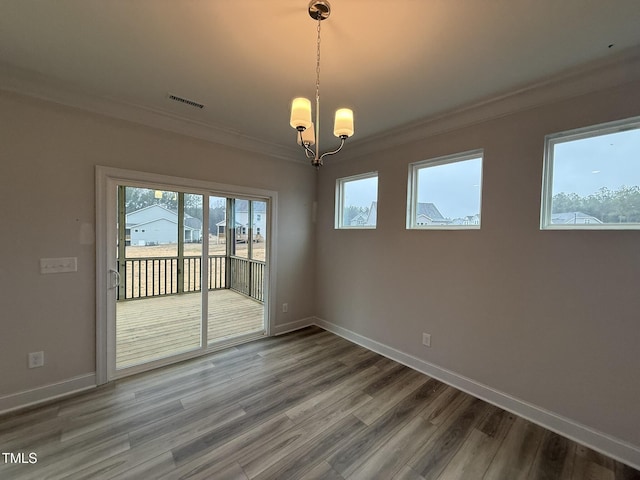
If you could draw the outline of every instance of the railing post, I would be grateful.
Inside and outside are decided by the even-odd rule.
[[[253,280],[252,274],[253,270],[252,266],[253,252],[253,226],[254,222],[253,215],[253,200],[248,200],[248,227],[247,238],[248,246],[247,250],[248,264],[248,275],[247,282],[248,286],[247,290],[250,297],[252,297],[252,278]]]
[[[226,215],[225,240],[226,244],[225,269],[225,288],[231,288],[232,284],[232,267],[231,256],[235,254],[235,203],[233,199],[227,197],[226,202]]]
[[[253,263],[251,259],[249,259],[248,264],[248,295],[253,298],[253,271],[254,271],[253,267]]]
[[[184,293],[184,192],[178,192],[178,260],[177,271],[178,293]]]
[[[124,282],[121,281],[117,291],[117,300],[126,299],[126,274],[126,229],[126,191],[125,193],[126,186],[122,185],[118,185],[118,190],[117,194],[118,200],[118,247],[117,270]]]

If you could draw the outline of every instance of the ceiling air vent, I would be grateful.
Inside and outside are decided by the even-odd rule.
[[[168,94],[168,98],[171,100],[185,104],[197,108],[202,109],[204,108],[204,104],[199,103],[195,101],[191,100],[171,94]]]

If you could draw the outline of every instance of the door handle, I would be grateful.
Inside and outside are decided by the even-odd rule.
[[[109,287],[110,289],[114,289],[120,286],[120,275],[118,271],[114,269],[109,269],[109,271],[111,283]]]

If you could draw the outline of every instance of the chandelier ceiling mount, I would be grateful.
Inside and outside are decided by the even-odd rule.
[[[318,0],[312,0],[309,5],[308,10],[310,15],[312,19],[317,20],[324,20],[328,18],[331,12],[331,8],[328,1]]]

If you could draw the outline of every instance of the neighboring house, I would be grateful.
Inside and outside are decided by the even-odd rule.
[[[225,219],[217,223],[216,224],[216,233],[219,239],[224,239],[227,220]],[[243,225],[238,222],[235,223],[236,235],[236,239],[241,239],[243,234],[246,236],[247,232],[246,229],[246,225]]]
[[[373,201],[368,211],[358,213],[349,221],[348,226],[355,227],[367,227],[376,225],[377,211],[377,202]]]
[[[603,222],[593,216],[580,212],[565,212],[563,213],[553,213],[551,216],[551,224],[602,224]]]
[[[417,205],[416,218],[416,225],[446,225],[451,224],[451,220],[444,217],[438,209],[433,203],[420,203],[420,201]]]
[[[369,209],[366,222],[365,221],[365,226],[376,226],[377,222],[377,201],[373,201]]]
[[[479,225],[480,223],[480,218],[479,214],[474,214],[476,215],[471,215],[455,219],[450,222],[451,225]]]
[[[266,228],[267,214],[266,209],[267,203],[260,201],[253,201],[253,232],[254,240],[260,240],[266,233]],[[248,209],[249,205],[249,201],[245,200],[236,200],[235,222],[242,226],[242,235],[247,235],[247,230],[249,226],[249,214]]]
[[[433,203],[418,203],[418,206],[416,214],[416,225],[443,225],[452,224],[451,220],[444,217]],[[375,226],[377,222],[377,202],[373,201],[370,207],[366,221],[362,226]],[[353,220],[350,225],[354,225]]]
[[[129,245],[151,245],[177,243],[178,227],[178,213],[156,204],[126,214],[126,236],[129,240]],[[184,220],[184,240],[187,244],[201,241],[202,235],[202,221],[185,213]]]
[[[353,217],[349,223],[350,226],[365,226],[367,223],[367,219],[368,215],[366,215],[363,213],[358,213],[357,215]]]
[[[236,240],[247,240],[249,224],[248,200],[236,200],[235,218]],[[253,201],[253,233],[254,241],[261,241],[266,233],[266,202],[257,201]],[[224,236],[227,220],[226,218],[216,224],[216,232],[219,237]]]

